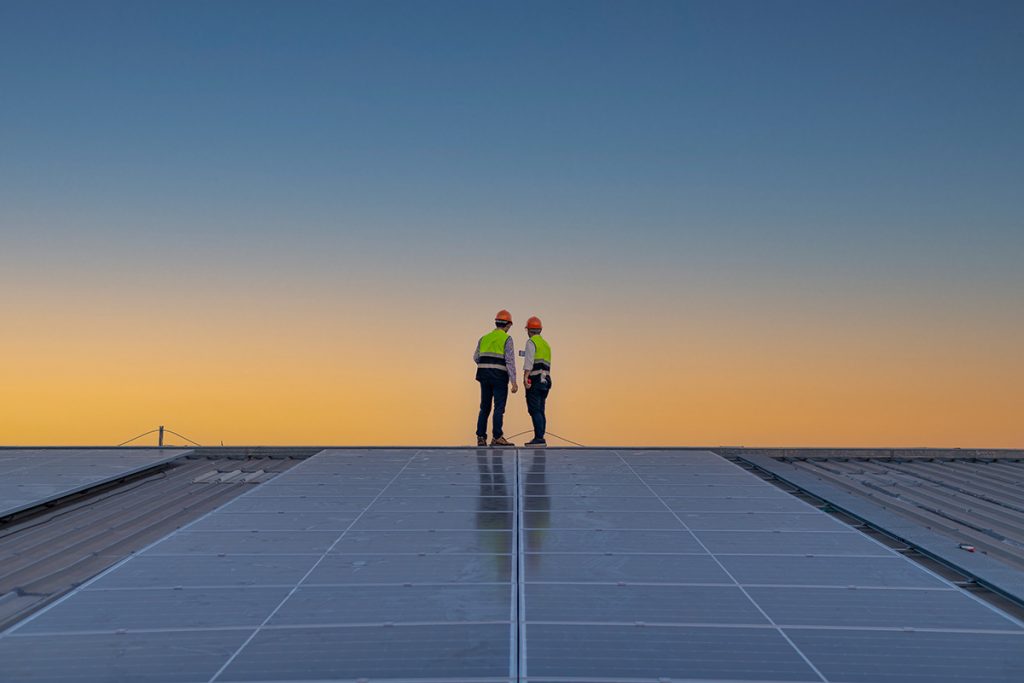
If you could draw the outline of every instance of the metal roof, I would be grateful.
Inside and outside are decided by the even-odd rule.
[[[1024,625],[906,557],[709,451],[420,449],[326,450],[189,523],[14,626],[0,638],[0,659],[11,676],[36,680],[281,681],[319,680],[520,681],[754,680],[847,682],[908,681],[1012,681],[1024,664]]]

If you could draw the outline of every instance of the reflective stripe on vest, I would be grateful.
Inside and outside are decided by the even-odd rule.
[[[548,343],[538,334],[530,337],[530,341],[534,344],[535,350],[533,367],[529,376],[540,375],[546,375],[550,374],[551,364],[551,349]]]
[[[500,329],[496,329],[481,338],[478,347],[478,369],[499,370],[507,374],[508,370],[505,361],[504,351],[509,334]]]

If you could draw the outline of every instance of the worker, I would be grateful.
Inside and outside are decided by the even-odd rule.
[[[508,393],[508,386],[511,381],[511,393],[518,393],[513,342],[508,332],[512,325],[512,315],[506,310],[500,310],[495,317],[495,329],[482,337],[477,344],[473,357],[477,365],[476,378],[480,384],[481,399],[476,432],[478,446],[487,446],[487,422],[493,400],[493,425],[491,446],[506,447],[515,445],[503,437],[503,419]]]
[[[532,420],[534,429],[534,438],[524,445],[528,447],[546,447],[545,435],[546,429],[545,405],[551,386],[551,347],[541,335],[542,324],[540,319],[535,316],[528,319],[526,327],[529,338],[525,345],[524,362],[524,386],[526,390],[526,400],[529,414]]]

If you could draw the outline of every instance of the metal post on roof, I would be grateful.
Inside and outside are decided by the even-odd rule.
[[[164,425],[159,426],[158,441],[158,447],[163,447],[164,441]]]

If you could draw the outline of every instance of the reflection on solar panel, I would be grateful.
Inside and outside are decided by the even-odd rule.
[[[188,450],[150,449],[2,449],[0,453],[0,518],[77,492],[87,488],[108,482],[172,460],[187,454]]]
[[[0,637],[0,663],[12,680],[293,681],[682,681],[1012,681],[1024,665],[1024,627],[912,562],[707,451],[499,451],[477,450],[327,450],[180,530]]]

